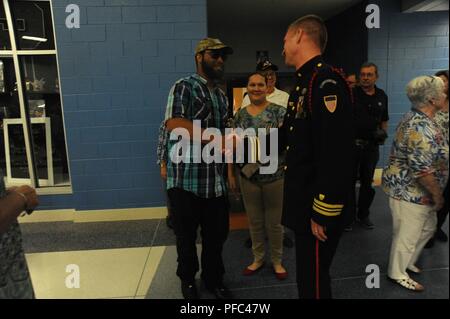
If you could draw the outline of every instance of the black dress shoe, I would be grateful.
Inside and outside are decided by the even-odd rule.
[[[372,221],[371,221],[369,217],[365,217],[365,218],[359,220],[360,225],[367,229],[374,229],[374,225]]]
[[[181,288],[184,299],[188,300],[199,299],[197,288],[195,284],[196,283],[191,283],[182,281],[181,286]]]
[[[231,293],[228,288],[223,285],[221,285],[215,288],[207,288],[207,290],[211,293],[218,299],[233,299],[233,297]]]
[[[294,245],[293,241],[285,234],[284,233],[283,242],[283,246],[287,248],[292,248]]]

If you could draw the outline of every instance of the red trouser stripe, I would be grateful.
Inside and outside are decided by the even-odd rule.
[[[319,259],[319,241],[317,238],[316,243],[316,299],[320,299],[320,274],[319,276],[320,271],[319,266],[320,268]]]

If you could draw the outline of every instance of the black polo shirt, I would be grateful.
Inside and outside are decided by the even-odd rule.
[[[360,87],[358,86],[353,89],[353,93],[355,101],[356,127],[356,139],[372,140],[374,131],[380,128],[382,122],[385,122],[389,120],[388,109],[388,98],[384,91],[375,86],[375,94],[369,95]]]

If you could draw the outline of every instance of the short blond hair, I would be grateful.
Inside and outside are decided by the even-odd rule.
[[[290,24],[289,29],[302,29],[313,41],[319,48],[323,53],[327,45],[328,36],[326,26],[323,20],[319,16],[315,15],[306,15],[296,20]]]

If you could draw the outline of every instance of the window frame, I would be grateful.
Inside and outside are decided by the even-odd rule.
[[[4,0],[0,0],[3,4],[7,23],[11,47],[11,50],[0,50],[0,57],[12,58],[14,66],[14,70],[17,83],[17,90],[19,102],[20,114],[20,124],[22,124],[29,175],[29,179],[23,181],[28,181],[31,186],[37,189],[38,193],[45,194],[72,194],[72,177],[69,162],[69,154],[67,146],[66,130],[64,116],[63,98],[60,73],[59,62],[57,51],[57,47],[52,0],[20,0],[22,1],[45,2],[49,4],[51,17],[51,22],[53,30],[53,40],[56,47],[52,50],[19,50],[17,46],[16,29],[13,23],[13,14],[10,7],[14,5],[14,1]],[[62,123],[64,135],[65,150],[67,161],[69,181],[69,185],[63,186],[48,186],[40,185],[37,174],[34,152],[31,128],[31,120],[28,110],[28,100],[25,88],[24,68],[21,62],[21,58],[27,56],[50,56],[55,56],[57,75],[58,75],[59,95],[62,118]]]

